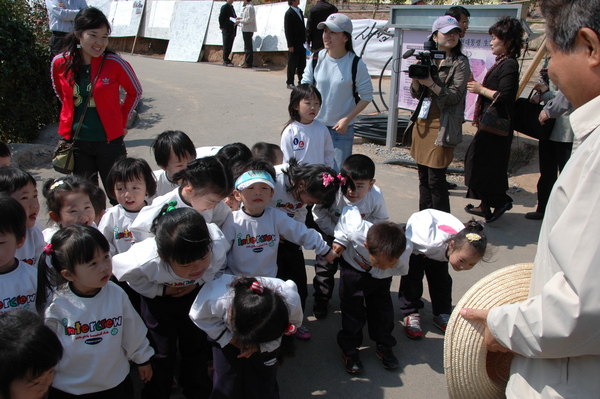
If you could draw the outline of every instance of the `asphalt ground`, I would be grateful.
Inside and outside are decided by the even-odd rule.
[[[124,54],[124,58],[131,63],[143,86],[144,92],[142,102],[138,108],[140,119],[130,131],[125,140],[129,156],[145,158],[153,168],[157,168],[150,147],[156,135],[166,130],[182,130],[189,135],[197,147],[222,145],[238,141],[250,146],[260,140],[279,144],[281,131],[288,118],[287,109],[290,93],[285,84],[285,72],[223,67],[219,64],[171,62],[156,58]],[[350,375],[345,370],[335,336],[342,325],[337,294],[331,302],[329,316],[321,321],[312,316],[312,295],[308,298],[305,324],[313,334],[309,341],[297,341],[297,356],[286,361],[279,371],[280,397],[290,399],[314,397],[387,399],[392,398],[445,398],[447,394],[443,365],[443,333],[433,326],[426,281],[424,297],[426,306],[421,315],[424,338],[417,342],[406,337],[398,310],[397,292],[400,278],[394,277],[392,289],[396,320],[394,334],[398,342],[394,350],[401,364],[397,370],[385,370],[375,355],[374,343],[368,338],[367,327],[361,355],[366,370],[360,375]],[[526,220],[524,214],[535,209],[535,193],[520,191],[511,194],[515,207],[496,222],[486,226],[485,231],[492,246],[492,261],[478,264],[473,270],[457,273],[452,270],[454,304],[478,280],[493,271],[508,265],[533,261],[541,222]],[[416,170],[377,162],[376,179],[384,194],[391,221],[404,224],[411,214],[418,211],[418,181]],[[465,222],[471,218],[462,209],[472,200],[465,199],[466,187],[460,184],[457,189],[451,191],[451,207],[454,215]],[[38,180],[58,176],[46,164],[31,171]],[[314,253],[306,251],[305,255],[310,284],[314,275]],[[354,151],[370,155],[371,148],[355,143]],[[172,398],[183,397],[175,390]],[[370,105],[365,112],[375,112]]]

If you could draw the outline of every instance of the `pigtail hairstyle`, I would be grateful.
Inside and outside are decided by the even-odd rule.
[[[256,278],[241,276],[232,282],[234,293],[231,322],[234,336],[238,344],[242,347],[251,347],[282,338],[281,354],[290,356],[294,353],[293,340],[287,340],[288,336],[284,335],[289,326],[289,311],[282,296],[269,287],[262,284]],[[255,288],[257,284],[260,289]]]
[[[189,163],[186,168],[178,172],[173,175],[173,181],[182,186],[190,186],[195,190],[201,190],[198,194],[214,193],[224,198],[232,192],[233,188],[233,178],[231,170],[227,166],[219,157],[214,156],[207,157],[196,159]]]
[[[83,58],[81,54],[80,43],[80,39],[83,32],[90,29],[97,29],[102,27],[106,27],[109,35],[111,31],[110,23],[102,11],[94,7],[89,7],[83,9],[76,14],[74,21],[74,31],[68,34],[65,41],[65,53],[61,55],[65,57],[69,56],[66,64],[66,68],[65,72],[70,75],[71,82],[75,82],[79,76],[83,62]],[[107,48],[105,51],[106,54],[115,52]]]
[[[96,187],[96,186],[89,181],[85,179],[71,175],[56,179],[49,179],[44,182],[42,190],[43,195],[46,200],[47,208],[49,212],[53,212],[58,215],[62,206],[63,197],[68,194],[75,192],[82,192],[88,195],[93,205]]]
[[[53,331],[45,325],[42,318],[27,310],[15,310],[0,315],[0,376],[0,399],[10,399],[10,384],[20,380],[33,380],[38,378],[58,364],[63,354],[63,349],[59,340]]]
[[[211,252],[212,240],[207,225],[203,216],[199,212],[192,208],[187,207],[183,208],[175,208],[176,206],[173,201],[164,205],[152,224],[151,231],[155,236],[157,251],[161,259],[166,262],[174,261],[180,264],[188,264],[204,258]]]
[[[90,226],[76,224],[58,230],[53,236],[50,243],[44,249],[38,262],[38,283],[36,297],[36,308],[39,314],[43,314],[48,297],[49,291],[54,291],[66,282],[61,273],[65,269],[73,275],[76,265],[90,262],[96,256],[97,250],[107,254],[110,250],[109,244],[104,235],[97,229]]]
[[[115,162],[108,174],[106,181],[107,188],[106,193],[111,199],[115,199],[115,187],[117,183],[122,183],[131,182],[136,179],[144,181],[146,185],[147,196],[150,197],[155,196],[157,184],[149,164],[144,159],[138,158],[121,158]]]
[[[300,165],[295,158],[290,158],[287,170],[282,171],[288,178],[290,185],[285,191],[291,192],[297,200],[300,200],[299,193],[305,192],[316,199],[323,207],[328,208],[334,203],[339,186],[341,182],[336,173],[333,169],[321,164]]]
[[[485,255],[488,249],[488,242],[487,237],[483,233],[484,228],[483,224],[478,221],[472,219],[465,224],[465,228],[448,238],[446,242],[454,241],[454,246],[455,250],[459,250],[465,245],[469,245],[486,261]]]
[[[322,96],[318,89],[314,85],[310,84],[300,84],[294,88],[290,94],[290,102],[288,106],[288,110],[290,117],[289,121],[288,121],[281,132],[285,131],[285,128],[295,121],[300,121],[300,117],[298,109],[299,105],[302,100],[311,100],[314,95],[322,106]]]

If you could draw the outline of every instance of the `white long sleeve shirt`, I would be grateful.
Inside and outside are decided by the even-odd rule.
[[[407,222],[406,229],[406,238],[412,242],[413,254],[421,254],[436,261],[447,262],[448,258],[446,254],[448,246],[448,239],[465,228],[465,224],[452,215],[448,213],[432,209],[427,209],[411,215]]]
[[[0,314],[19,309],[24,309],[36,313],[35,304],[37,285],[37,268],[15,258],[15,261],[18,262],[16,268],[4,273],[0,273]]]
[[[196,298],[190,310],[190,319],[210,337],[218,342],[222,348],[229,344],[234,335],[229,320],[235,293],[231,285],[237,276],[225,274],[219,278],[205,285]],[[292,280],[284,281],[276,278],[258,277],[257,280],[265,287],[271,288],[282,296],[288,308],[289,314],[289,322],[297,327],[302,326],[303,314],[296,285]],[[272,352],[280,346],[281,338],[274,341],[259,344],[260,352]]]
[[[154,236],[150,231],[153,221],[158,215],[162,207],[170,201],[177,201],[176,208],[185,207],[191,208],[191,205],[184,200],[180,194],[180,186],[170,192],[153,200],[152,204],[143,208],[133,222],[130,228],[133,233],[136,243]],[[221,200],[214,208],[201,212],[207,224],[214,223],[219,227],[221,227],[226,218],[231,213],[231,209]]]
[[[282,172],[287,170],[289,166],[286,162],[284,164],[275,166],[276,176],[273,199],[268,203],[268,206],[285,212],[288,216],[301,223],[304,223],[306,218],[306,209],[305,204],[299,201],[289,192],[286,191],[291,185],[287,176]]]
[[[284,130],[281,137],[280,147],[283,153],[283,160],[286,164],[293,156],[300,164],[323,164],[329,167],[333,167],[334,161],[334,149],[332,140],[328,128],[322,123],[314,119],[310,124],[305,124],[295,121],[289,124]]]
[[[16,250],[15,257],[20,260],[26,263],[37,267],[39,258],[46,244],[41,230],[36,226],[26,228],[26,236],[24,244]]]
[[[257,217],[246,214],[242,209],[232,213],[223,226],[223,233],[231,247],[230,251],[227,256],[227,273],[236,275],[275,277],[277,273],[277,255],[279,243],[282,238],[308,249],[314,249],[317,254],[326,255],[330,248],[317,231],[309,228],[271,207],[266,207],[262,215]]]
[[[340,189],[337,193],[335,202],[330,208],[326,208],[320,205],[315,205],[312,211],[314,220],[322,231],[326,234],[333,236],[335,227],[338,222],[344,208],[349,206],[358,208],[363,218],[373,224],[378,222],[390,220],[383,195],[381,191],[377,185],[373,185],[372,189],[368,191],[367,195],[362,199],[354,203],[348,200],[343,194]]]
[[[123,206],[119,204],[108,209],[103,216],[99,224],[98,228],[107,239],[110,245],[110,250],[111,256],[128,251],[135,243],[135,239],[131,230],[131,226],[134,221],[140,212],[131,212],[126,210]]]
[[[582,142],[570,159],[553,187],[543,220],[531,280],[529,298],[522,302],[498,307],[490,310],[487,321],[491,332],[500,343],[516,353],[511,366],[511,373],[506,392],[507,398],[597,398],[600,392],[600,380],[597,375],[600,368],[600,269],[600,221],[596,211],[600,206],[600,96],[575,110],[569,117],[576,141]]]
[[[342,255],[343,259],[350,265],[357,270],[363,272],[367,271],[356,262],[359,261],[367,265],[371,266],[369,252],[364,243],[366,242],[368,230],[372,227],[373,223],[364,220],[357,207],[345,207],[335,229],[334,242],[341,245],[346,248]],[[407,239],[406,249],[400,257],[395,267],[384,270],[374,267],[368,272],[372,277],[379,279],[387,278],[397,275],[404,275],[408,273],[410,256],[412,252],[412,243]]]
[[[157,296],[162,296],[165,288],[197,284],[202,285],[212,280],[224,265],[229,245],[220,229],[215,224],[207,224],[212,241],[210,265],[202,276],[197,280],[191,280],[177,276],[172,270],[168,263],[162,260],[158,254],[154,237],[135,244],[129,251],[113,256],[113,273],[119,281],[126,281],[136,292],[148,298],[153,298]]]
[[[55,369],[53,387],[74,395],[79,395],[103,391],[116,387],[126,378],[130,370],[129,359],[138,365],[148,362],[154,353],[146,337],[147,329],[144,323],[131,304],[125,292],[115,284],[109,281],[94,297],[77,296],[66,284],[56,292],[45,312],[46,323],[56,334],[64,349],[63,356]]]

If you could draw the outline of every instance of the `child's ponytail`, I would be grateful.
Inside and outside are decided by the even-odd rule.
[[[346,180],[344,179],[331,168],[321,164],[300,165],[295,158],[290,158],[288,162],[289,167],[282,172],[288,177],[290,184],[286,191],[292,193],[298,201],[300,193],[305,192],[317,200],[323,207],[328,208],[335,202],[336,195],[340,185],[344,184]]]
[[[486,236],[483,232],[484,228],[483,224],[475,219],[472,219],[465,224],[465,228],[449,238],[447,242],[454,241],[454,247],[456,251],[466,244],[470,245],[483,259],[488,249],[488,241]]]
[[[293,340],[289,339],[292,335],[285,335],[290,326],[289,319],[289,311],[283,297],[253,277],[246,277],[242,276],[233,281],[234,297],[232,307],[232,327],[235,339],[243,347],[251,347],[282,338],[281,353],[290,357],[294,351],[294,347],[287,344],[293,344]]]

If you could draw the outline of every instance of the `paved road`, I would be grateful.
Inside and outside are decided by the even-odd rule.
[[[250,146],[257,141],[279,142],[280,132],[287,119],[287,107],[290,93],[285,86],[285,75],[281,72],[263,72],[238,68],[226,68],[216,64],[170,62],[148,57],[123,55],[134,68],[144,87],[143,103],[140,108],[140,120],[127,136],[126,143],[130,156],[143,157],[156,168],[149,146],[155,136],[168,128],[185,131],[197,146],[220,145],[240,141]],[[428,305],[421,315],[425,336],[422,341],[411,341],[405,336],[398,315],[394,334],[398,341],[395,351],[400,361],[400,368],[394,371],[384,370],[375,355],[373,343],[366,337],[361,355],[366,369],[361,376],[351,376],[345,372],[335,338],[341,324],[338,298],[333,298],[329,317],[318,321],[309,315],[306,323],[314,336],[309,342],[298,342],[297,356],[287,361],[280,370],[279,382],[282,398],[292,399],[319,396],[334,398],[367,398],[371,399],[447,397],[443,365],[443,336],[431,323],[431,309]],[[515,207],[500,220],[485,229],[494,248],[492,262],[480,264],[472,271],[458,273],[450,271],[454,280],[453,295],[455,304],[471,285],[485,275],[499,268],[516,263],[532,261],[535,253],[540,222],[526,220],[523,216],[536,204],[533,193],[521,192],[513,195]],[[418,210],[417,176],[415,170],[393,165],[377,164],[376,179],[384,194],[392,221],[404,223],[412,213]],[[470,218],[461,210],[469,202],[464,197],[466,187],[461,186],[452,192],[451,207],[458,218],[465,221]],[[369,153],[365,146],[355,145],[355,152]],[[51,175],[50,171],[38,170],[38,178]],[[311,264],[315,254],[306,253],[307,264]],[[395,277],[392,288],[397,291],[399,279]],[[310,280],[314,274],[312,267],[307,265]],[[312,310],[312,296],[306,307]],[[395,309],[399,305],[394,295]]]

